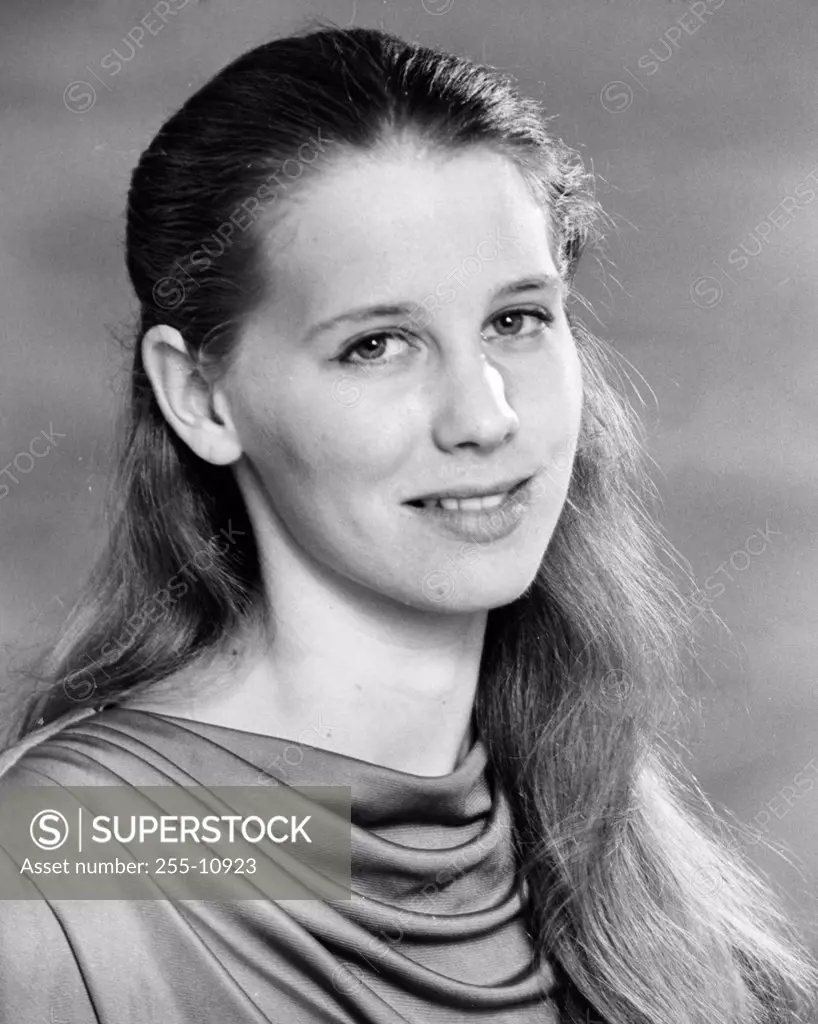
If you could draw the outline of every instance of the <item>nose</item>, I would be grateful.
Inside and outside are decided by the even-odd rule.
[[[449,364],[444,371],[443,382],[444,398],[434,422],[435,441],[441,449],[449,450],[464,446],[471,446],[489,450],[499,447],[515,435],[520,426],[518,416],[508,403],[506,382],[501,371],[491,363],[485,353],[472,353]]]

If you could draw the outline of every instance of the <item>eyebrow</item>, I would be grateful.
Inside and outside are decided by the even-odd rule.
[[[373,318],[382,317],[404,316],[410,319],[413,312],[422,307],[420,303],[401,302],[396,304],[378,304],[354,309],[322,321],[312,326],[302,338],[305,343],[313,340],[315,336],[342,322],[361,323]],[[559,290],[563,283],[560,277],[554,274],[541,274],[516,281],[499,287],[491,296],[492,300],[535,290]]]

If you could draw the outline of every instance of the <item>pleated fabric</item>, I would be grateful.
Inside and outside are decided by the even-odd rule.
[[[35,785],[228,785],[351,786],[352,900],[17,900],[0,902],[0,1021],[72,1024],[195,1024],[450,1024],[481,1021],[496,1024],[554,1024],[559,1020],[552,1001],[557,983],[550,964],[535,965],[523,915],[527,895],[516,874],[508,800],[492,777],[485,747],[479,737],[451,773],[438,777],[417,776],[298,742],[130,708],[78,712],[30,737],[0,758],[0,801],[5,787]]]

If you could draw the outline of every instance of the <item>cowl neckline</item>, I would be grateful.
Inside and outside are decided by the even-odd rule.
[[[421,915],[454,914],[484,910],[505,900],[518,912],[522,907],[522,893],[515,894],[516,874],[511,838],[510,805],[491,773],[486,746],[478,734],[453,770],[441,776],[422,776],[293,740],[152,712],[152,717],[227,748],[260,770],[259,783],[265,775],[279,783],[294,786],[350,786],[351,798],[352,856],[352,888],[355,895],[403,907]]]

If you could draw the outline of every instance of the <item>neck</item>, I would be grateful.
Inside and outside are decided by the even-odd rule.
[[[369,591],[349,589],[349,581],[331,580],[320,574],[281,572],[282,562],[278,557],[276,573],[269,575],[267,607],[276,610],[267,623],[231,644],[234,654],[217,659],[208,670],[189,669],[165,685],[154,684],[144,698],[135,697],[126,704],[145,710],[156,710],[218,725],[285,738],[416,775],[433,776],[451,773],[473,741],[471,720],[488,613],[442,615],[399,605]]]

